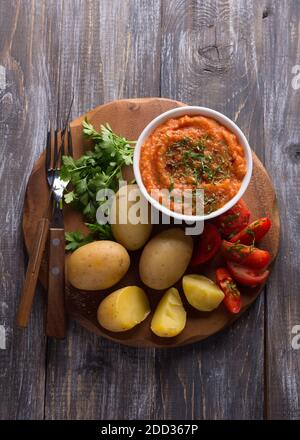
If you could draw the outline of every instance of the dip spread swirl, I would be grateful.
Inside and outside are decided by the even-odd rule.
[[[140,158],[140,166],[141,176],[146,189],[150,193],[154,190],[168,189],[170,191],[188,189],[194,191],[198,189],[204,189],[204,213],[208,214],[220,208],[230,200],[238,191],[246,172],[246,161],[243,148],[235,135],[228,129],[213,119],[202,116],[190,116],[186,115],[179,118],[168,120],[155,129],[142,146]],[[177,210],[173,201],[169,208]]]

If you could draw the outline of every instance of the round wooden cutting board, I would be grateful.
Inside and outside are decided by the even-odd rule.
[[[219,331],[228,325],[245,311],[256,299],[263,287],[259,286],[255,288],[241,288],[243,307],[240,313],[237,317],[229,314],[223,305],[211,313],[203,313],[192,308],[185,299],[179,281],[178,285],[187,313],[187,325],[183,332],[175,338],[160,338],[155,336],[150,329],[152,314],[141,324],[129,331],[121,333],[111,333],[102,328],[98,323],[96,317],[97,308],[102,299],[109,293],[123,286],[136,284],[143,287],[147,291],[153,312],[163,292],[153,291],[142,285],[138,275],[138,263],[140,251],[130,252],[131,266],[127,274],[118,285],[104,292],[88,292],[80,291],[68,285],[66,289],[66,302],[69,315],[80,323],[85,328],[99,335],[130,346],[159,347],[171,347],[183,345],[202,340]],[[112,102],[98,107],[72,122],[71,126],[75,158],[79,158],[87,148],[92,148],[83,140],[81,123],[85,116],[98,129],[100,125],[108,122],[114,131],[128,139],[135,140],[148,122],[161,113],[184,104],[171,100],[159,98],[131,99]],[[272,256],[271,270],[278,251],[280,230],[280,225],[275,193],[270,178],[257,156],[253,152],[254,166],[251,182],[244,197],[252,213],[251,220],[264,216],[270,216],[272,223],[272,228],[261,244],[262,248],[269,250]],[[46,183],[44,161],[44,153],[36,163],[28,182],[23,217],[23,229],[26,247],[29,254],[35,239],[36,224],[43,213],[47,204],[49,191]],[[65,231],[78,230],[86,231],[81,215],[69,209],[65,209]],[[47,269],[47,253],[45,253],[40,273],[40,280],[46,289]],[[221,262],[215,261],[210,267],[204,268],[201,273],[214,278],[214,269]],[[154,228],[153,235],[158,230]]]

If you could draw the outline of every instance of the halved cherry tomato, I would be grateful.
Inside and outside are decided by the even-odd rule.
[[[215,219],[214,223],[217,227],[222,235],[225,237],[233,236],[246,227],[249,223],[250,216],[250,212],[246,204],[243,199],[240,199],[238,203],[229,210]]]
[[[254,287],[265,282],[269,274],[269,270],[257,270],[250,268],[244,266],[231,261],[227,261],[227,266],[233,278],[239,283],[245,286]]]
[[[248,245],[259,242],[266,235],[269,230],[271,226],[271,222],[269,218],[265,217],[257,220],[253,222],[241,231],[239,232],[230,239],[231,242],[239,242],[243,244]]]
[[[216,272],[216,279],[217,283],[220,287],[225,295],[224,300],[224,304],[230,312],[235,314],[240,312],[241,306],[241,298],[240,293],[236,285],[229,272],[224,268],[219,268]]]
[[[201,234],[199,242],[194,255],[191,261],[191,266],[197,266],[208,262],[215,256],[219,249],[221,245],[221,238],[216,226],[207,222],[204,227],[203,233]]]
[[[233,261],[255,269],[265,269],[270,261],[270,253],[267,251],[259,249],[253,246],[249,246],[237,243],[232,243],[223,239],[221,249],[222,254],[226,260]]]

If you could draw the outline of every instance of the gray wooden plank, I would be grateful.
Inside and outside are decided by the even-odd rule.
[[[299,250],[300,232],[299,228],[300,202],[299,194],[300,180],[299,156],[300,148],[299,144],[300,134],[299,122],[300,104],[300,82],[295,78],[300,69],[293,72],[293,66],[299,64],[300,7],[298,1],[275,1],[270,4],[266,3],[263,25],[263,45],[265,55],[263,65],[264,87],[265,158],[267,167],[273,179],[279,203],[282,226],[281,249],[274,273],[267,287],[267,345],[266,349],[267,361],[267,417],[271,419],[300,419],[300,404],[299,400],[300,390],[299,376],[300,366],[300,351],[292,348],[293,327],[300,324],[300,309],[299,296],[300,274],[299,270],[300,262]]]
[[[0,4],[0,153],[1,160],[0,173],[1,196],[0,203],[1,243],[0,248],[0,325],[5,328],[6,342],[2,341],[0,351],[0,419],[39,419],[44,417],[45,354],[45,340],[43,336],[42,319],[41,292],[39,288],[28,330],[23,331],[15,328],[15,315],[23,280],[24,264],[23,243],[20,224],[26,183],[34,162],[40,154],[45,135],[44,117],[47,112],[45,84],[46,80],[43,76],[43,66],[41,62],[41,42],[40,37],[43,33],[43,23],[38,19],[40,8],[31,9],[32,3],[3,0]]]
[[[46,2],[46,20],[61,31],[50,33],[51,48],[60,46],[60,62],[56,66],[60,83],[58,93],[61,105],[60,112],[64,116],[70,100],[71,92],[70,84],[74,86],[75,96],[73,111],[74,117],[104,102],[120,98],[158,95],[160,86],[160,1],[130,0],[97,1],[70,0],[62,2]],[[156,398],[155,369],[155,351],[127,348],[97,337],[80,328],[76,323],[72,323],[66,341],[49,341],[48,348],[45,419],[126,419],[151,418]],[[67,13],[72,9],[71,16]]]
[[[168,96],[190,104],[208,106],[224,113],[237,122],[249,139],[253,149],[263,158],[263,109],[259,75],[261,51],[261,24],[262,8],[258,2],[200,1],[171,0],[163,3],[162,28],[162,96]],[[217,336],[193,347],[158,355],[156,361],[161,367],[157,374],[160,380],[162,400],[161,409],[155,413],[157,418],[252,419],[261,419],[263,415],[264,391],[264,301],[262,295],[255,305],[235,324],[228,330]]]
[[[121,97],[158,95],[160,91],[160,40],[162,36],[161,94],[187,102],[213,107],[233,118],[250,138],[251,145],[265,162],[274,180],[284,226],[281,255],[267,288],[267,371],[266,416],[270,418],[299,418],[298,394],[299,352],[291,348],[292,328],[300,323],[297,289],[299,279],[297,246],[299,215],[298,209],[299,163],[298,92],[291,87],[293,65],[298,63],[299,8],[296,1],[265,3],[256,1],[222,2],[176,1],[162,2],[162,17],[159,1],[134,0],[103,2],[76,0],[72,1],[22,2],[4,0],[0,4],[0,63],[6,70],[7,85],[4,90],[3,71],[0,67],[0,136],[1,156],[0,179],[2,184],[0,221],[2,226],[0,260],[1,282],[0,326],[6,327],[6,350],[0,349],[0,418],[40,418],[44,417],[45,341],[42,335],[42,300],[38,294],[28,333],[14,329],[14,318],[23,276],[23,258],[20,222],[25,185],[33,163],[41,151],[48,112],[55,118],[59,98],[61,116],[65,116],[73,86],[75,91],[73,117],[102,102]],[[125,348],[97,338],[72,324],[68,341],[49,343],[45,418],[152,418],[261,418],[263,414],[263,329],[264,303],[262,298],[230,329],[203,343],[166,352]]]

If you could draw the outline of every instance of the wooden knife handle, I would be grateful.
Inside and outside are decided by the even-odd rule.
[[[39,220],[36,233],[36,237],[34,242],[34,246],[32,250],[30,255],[27,269],[20,302],[17,314],[17,325],[24,328],[27,327],[31,310],[36,287],[41,263],[43,255],[45,248],[47,237],[49,229],[49,219],[44,217]]]
[[[66,334],[65,294],[65,244],[64,229],[50,228],[49,235],[49,267],[48,290],[47,315],[46,320],[46,335],[51,337],[60,338],[64,338]]]

